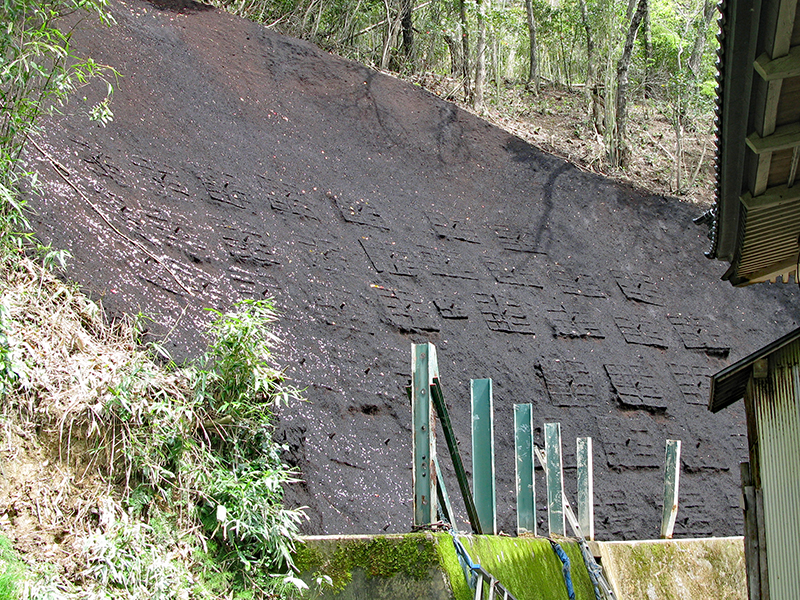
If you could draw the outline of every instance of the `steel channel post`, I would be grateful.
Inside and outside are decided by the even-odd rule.
[[[412,477],[414,517],[414,527],[421,527],[429,525],[436,520],[437,508],[437,481],[435,465],[435,425],[433,407],[430,397],[430,387],[434,378],[439,377],[435,345],[428,343],[423,344],[412,344],[412,374],[411,397],[413,426],[412,437],[413,454],[412,461]]]
[[[660,536],[662,539],[671,539],[672,537],[678,509],[678,501],[680,469],[681,440],[666,440],[665,459],[664,500]]]
[[[591,437],[577,438],[577,499],[578,521],[586,540],[594,540],[594,510],[593,487],[593,443]]]
[[[533,413],[531,404],[514,404],[516,475],[517,515],[517,534],[526,533],[537,535],[536,518],[536,504],[534,470],[533,443]]]
[[[566,536],[564,508],[563,474],[562,470],[561,433],[560,423],[546,423],[544,427],[545,443],[545,451],[547,466],[546,472],[548,503],[548,519],[549,535]]]
[[[442,428],[454,468],[456,477],[465,505],[468,517],[474,533],[479,534],[483,533],[480,523],[472,494],[455,435],[444,399],[439,378],[435,378],[431,390],[431,394]]]
[[[497,534],[496,511],[495,478],[493,410],[492,379],[473,379],[471,383],[472,433],[473,495],[478,516],[484,534]]]

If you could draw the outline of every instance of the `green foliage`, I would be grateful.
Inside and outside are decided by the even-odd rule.
[[[0,600],[17,600],[20,596],[21,582],[24,572],[21,562],[14,551],[8,539],[4,536],[0,534]]]
[[[208,402],[220,414],[262,422],[269,419],[272,407],[277,403],[298,399],[298,391],[284,385],[284,376],[270,362],[271,351],[278,339],[269,329],[269,324],[276,321],[276,314],[270,301],[243,300],[234,312],[225,313],[211,311],[216,317],[209,330],[212,340],[204,359],[204,367],[198,373],[197,392],[201,400]]]
[[[20,173],[19,158],[30,136],[35,132],[38,118],[47,111],[57,109],[77,88],[86,84],[91,79],[114,72],[90,59],[76,56],[70,48],[70,33],[61,30],[58,25],[65,14],[84,11],[97,15],[106,23],[110,20],[105,10],[106,0],[8,0],[0,5],[0,240],[5,245],[19,246],[27,238],[21,233],[29,228],[24,212],[24,203],[15,190],[26,174],[36,183],[33,174]],[[106,82],[106,97],[88,110],[89,117],[104,123],[112,118],[108,103],[112,90],[111,84]]]
[[[105,0],[9,0],[0,7],[0,73],[0,147],[6,159],[16,160],[37,119],[53,103],[63,102],[79,86],[86,84],[91,79],[108,71],[90,59],[81,59],[73,54],[70,47],[70,34],[59,29],[59,21],[65,14],[77,11],[88,11],[108,22]],[[102,107],[92,107],[95,114],[103,115]]]
[[[185,564],[177,554],[180,547],[171,536],[165,536],[163,526],[158,529],[141,521],[117,520],[113,514],[114,510],[113,503],[107,502],[105,506],[110,513],[101,515],[105,520],[104,529],[96,531],[87,541],[85,550],[87,565],[83,575],[95,585],[100,587],[107,598],[121,597],[150,598],[157,600],[176,600],[188,597],[195,587],[195,583]]]
[[[285,384],[283,373],[272,365],[271,350],[278,340],[268,327],[277,317],[270,302],[245,300],[238,305],[236,311],[225,313],[214,311],[215,318],[210,327],[211,342],[197,375],[195,387],[197,404],[209,407],[211,419],[206,434],[215,450],[203,491],[205,501],[200,508],[201,518],[205,526],[244,571],[244,575],[255,583],[260,571],[288,573],[292,566],[292,552],[303,512],[282,508],[283,485],[297,480],[296,474],[283,463],[280,456],[281,448],[272,441],[272,411],[276,404],[299,399],[299,391]]]
[[[9,336],[7,332],[8,323],[7,310],[5,306],[0,303],[0,400],[11,392],[20,381],[24,381],[27,377],[27,367],[20,357],[16,343]]]
[[[273,365],[271,351],[277,339],[269,327],[277,318],[269,301],[244,301],[227,313],[216,312],[209,330],[210,347],[197,365],[176,370],[164,380],[157,365],[145,360],[133,361],[109,391],[102,414],[96,414],[97,424],[91,426],[107,455],[109,473],[124,473],[131,490],[127,500],[131,514],[144,518],[158,510],[172,510],[186,527],[198,516],[217,560],[231,571],[231,585],[241,592],[248,590],[261,598],[297,581],[292,576],[292,553],[303,511],[282,508],[283,485],[297,481],[297,474],[281,460],[282,448],[272,440],[274,406],[300,398],[298,391],[285,383],[282,372]],[[112,550],[120,545],[116,543],[101,546]]]

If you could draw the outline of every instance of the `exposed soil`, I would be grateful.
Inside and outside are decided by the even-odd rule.
[[[304,471],[305,483],[287,492],[291,503],[308,506],[307,533],[359,533],[407,531],[411,528],[411,415],[404,388],[410,375],[411,342],[435,342],[445,395],[467,466],[470,462],[469,379],[491,377],[494,383],[498,524],[504,532],[514,532],[513,403],[533,402],[538,443],[543,422],[562,423],[567,492],[574,495],[575,436],[594,437],[597,535],[601,539],[651,538],[659,533],[665,439],[683,440],[683,472],[676,536],[741,534],[737,464],[747,457],[744,418],[740,405],[713,416],[707,410],[708,376],[799,325],[796,287],[762,285],[740,291],[719,280],[726,266],[705,260],[706,232],[691,222],[704,208],[616,182],[579,168],[421,89],[225,14],[185,3],[163,7],[132,0],[110,3],[118,25],[107,29],[85,21],[73,37],[73,46],[121,72],[113,102],[114,120],[108,127],[88,124],[78,105],[45,129],[41,145],[50,158],[32,150],[28,161],[41,171],[46,193],[32,201],[39,238],[74,254],[70,275],[112,311],[141,311],[157,319],[151,331],[180,359],[201,349],[205,307],[226,308],[238,298],[274,296],[283,313],[281,357],[296,385],[307,388],[308,402],[283,411],[278,436],[289,446],[288,457]],[[458,490],[442,444],[439,450],[451,494]],[[65,167],[71,185],[55,174],[51,159]],[[541,472],[537,493],[545,497]]]

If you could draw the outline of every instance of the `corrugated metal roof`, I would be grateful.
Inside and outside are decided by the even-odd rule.
[[[759,359],[766,358],[775,352],[800,339],[800,327],[788,334],[726,368],[712,376],[709,404],[709,410],[715,413],[743,398],[747,384],[751,376],[753,364]]]

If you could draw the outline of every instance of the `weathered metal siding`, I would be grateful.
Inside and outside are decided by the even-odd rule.
[[[800,537],[800,412],[798,404],[800,397],[800,343],[795,342],[770,357],[769,379],[755,380],[751,390],[753,394],[753,406],[756,416],[759,453],[759,472],[764,501],[764,521],[762,526],[765,530],[770,600],[796,600],[800,584],[800,569],[797,556],[798,541]]]

